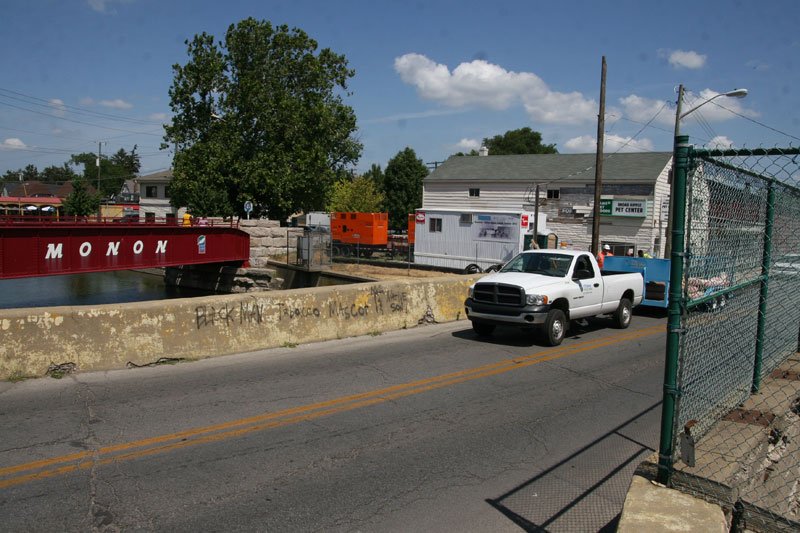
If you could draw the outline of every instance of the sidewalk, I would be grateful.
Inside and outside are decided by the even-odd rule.
[[[739,531],[800,531],[800,378],[800,354],[795,354],[762,382],[761,392],[753,395],[711,429],[695,447],[696,464],[691,468],[679,460],[671,479],[671,489],[656,483],[657,455],[639,466],[633,477],[620,518],[618,532],[631,533],[645,530],[651,533],[682,531],[730,532],[732,525]]]

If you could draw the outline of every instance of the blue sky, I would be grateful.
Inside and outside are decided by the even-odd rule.
[[[745,1],[674,1],[558,2],[388,1],[228,0],[224,2],[169,0],[6,0],[3,7],[3,30],[0,34],[3,74],[0,80],[0,174],[33,163],[40,169],[65,163],[72,153],[96,152],[100,140],[104,154],[138,145],[144,175],[170,167],[171,152],[159,150],[163,132],[160,124],[170,118],[168,91],[173,78],[172,64],[187,62],[185,40],[205,31],[220,40],[229,25],[249,16],[303,29],[323,47],[344,55],[355,72],[345,102],[356,110],[363,153],[356,170],[365,172],[373,163],[381,165],[408,146],[426,163],[441,161],[456,152],[479,147],[481,139],[528,126],[563,153],[595,152],[602,55],[607,61],[605,151],[671,151],[678,84],[688,89],[684,111],[712,96],[738,88],[750,90],[746,99],[718,98],[684,119],[681,128],[695,144],[743,147],[799,145],[800,139],[800,39],[797,29],[800,7],[798,0],[769,1],[757,7]]]

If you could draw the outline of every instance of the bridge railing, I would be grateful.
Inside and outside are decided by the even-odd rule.
[[[70,226],[86,226],[86,224],[104,226],[134,225],[181,226],[202,226],[239,228],[239,217],[225,218],[193,218],[187,221],[173,217],[146,217],[142,218],[125,216],[121,217],[86,217],[39,215],[0,215],[0,226],[38,226],[47,225]]]

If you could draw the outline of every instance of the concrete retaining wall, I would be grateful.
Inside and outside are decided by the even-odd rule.
[[[0,380],[15,376],[42,376],[51,363],[75,363],[80,371],[93,371],[125,368],[128,362],[141,366],[163,357],[182,358],[203,358],[293,344],[319,341],[411,327],[431,321],[446,322],[465,318],[463,305],[470,284],[476,280],[476,276],[449,277],[392,281],[185,299],[91,306],[0,310]]]

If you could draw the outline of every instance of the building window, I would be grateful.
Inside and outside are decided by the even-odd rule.
[[[469,188],[469,196],[472,197],[479,197],[480,195],[480,189],[478,188]]]
[[[148,198],[156,198],[158,197],[157,190],[158,190],[157,186],[146,186],[145,189],[145,197]]]
[[[472,224],[473,220],[473,218],[472,213],[461,213],[460,216],[459,223],[462,224]]]
[[[155,219],[155,213],[153,212],[145,212],[145,219],[147,220],[151,220],[151,221]]]
[[[429,231],[432,232],[442,232],[442,219],[440,218],[431,218],[430,220]]]
[[[547,192],[547,199],[560,199],[560,190],[558,189],[548,189]]]

